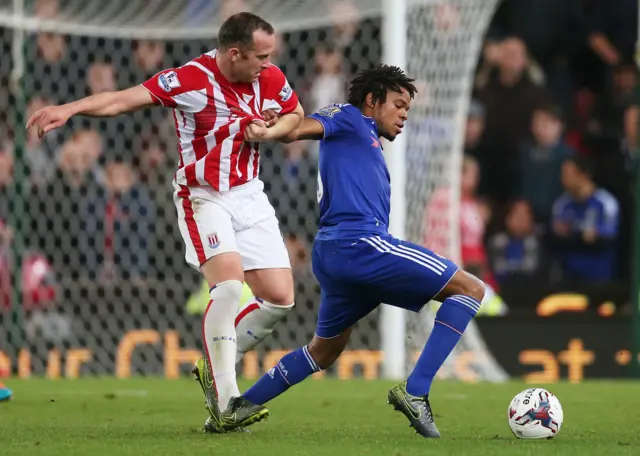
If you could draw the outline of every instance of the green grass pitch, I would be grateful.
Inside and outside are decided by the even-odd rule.
[[[443,438],[437,441],[427,441],[412,433],[405,418],[386,404],[386,393],[392,382],[355,380],[309,380],[297,386],[270,404],[271,415],[267,421],[253,425],[251,434],[206,435],[202,433],[201,426],[206,416],[200,389],[193,380],[170,381],[153,377],[128,380],[102,379],[63,380],[10,380],[5,382],[16,393],[13,401],[0,404],[0,454],[4,456],[25,455],[105,456],[146,455],[225,455],[232,456],[375,455],[398,456],[423,455],[564,455],[640,455],[640,382],[587,382],[576,385],[564,383],[548,386],[562,401],[565,414],[564,425],[558,437],[547,441],[522,441],[514,439],[507,425],[506,410],[512,397],[527,386],[521,383],[493,384],[467,384],[437,381],[430,397]]]

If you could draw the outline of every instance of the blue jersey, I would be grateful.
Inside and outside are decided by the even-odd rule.
[[[369,234],[384,234],[388,232],[390,208],[390,177],[383,155],[376,122],[372,119],[363,115],[359,109],[349,104],[334,104],[310,116],[321,122],[324,128],[324,136],[320,146],[318,185],[318,200],[320,208],[319,230],[316,238],[320,240],[348,239],[357,238]]]
[[[310,116],[323,123],[324,137],[320,145],[318,196],[321,218],[312,253],[313,271],[321,286],[321,300],[316,331],[318,337],[331,338],[340,334],[374,309],[382,302],[417,312],[446,286],[458,269],[452,262],[421,246],[397,239],[388,233],[390,206],[390,177],[382,152],[376,123],[352,105],[331,105]]]

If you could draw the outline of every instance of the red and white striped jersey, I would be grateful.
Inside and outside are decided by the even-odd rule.
[[[177,184],[190,187],[210,186],[217,191],[225,191],[257,178],[259,167],[259,143],[244,142],[244,130],[254,119],[262,119],[261,113],[269,108],[282,115],[294,111],[298,103],[298,99],[281,70],[273,65],[261,72],[259,78],[253,83],[230,83],[221,73],[216,62],[216,49],[194,59],[180,67],[161,71],[142,84],[151,93],[156,104],[173,108],[180,155],[179,168],[175,176]]]

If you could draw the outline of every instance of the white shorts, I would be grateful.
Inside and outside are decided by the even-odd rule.
[[[222,253],[237,252],[241,255],[244,270],[279,268],[290,268],[289,258],[274,210],[263,190],[264,186],[262,181],[255,179],[246,184],[223,192],[218,192],[209,187],[192,187],[180,186],[174,181],[174,200],[177,210],[179,228],[186,246],[185,258],[188,264],[199,270],[201,265],[210,258]]]

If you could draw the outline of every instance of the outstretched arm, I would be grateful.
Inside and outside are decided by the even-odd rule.
[[[324,128],[321,122],[311,117],[305,117],[299,124],[297,128],[290,130],[287,134],[276,139],[283,143],[290,143],[299,140],[321,140],[324,136]],[[269,129],[261,123],[253,123],[246,128],[245,133],[245,140],[250,141],[265,141],[271,139],[273,135],[268,131],[274,129],[280,125],[287,116],[293,115],[293,113],[279,118],[276,116],[268,122],[273,124]],[[286,131],[289,127],[281,129]]]
[[[343,134],[354,131],[353,123],[347,109],[347,105],[332,104],[305,118],[298,128],[281,140],[283,142],[291,142],[297,140],[319,140],[326,139],[339,134]]]
[[[300,103],[298,103],[294,111],[280,117],[277,123],[268,129],[267,134],[268,139],[281,141],[299,127],[304,118],[304,111]]]
[[[93,117],[110,117],[147,107],[154,106],[154,100],[148,90],[142,86],[138,85],[124,90],[112,92],[105,92],[94,95],[69,103],[57,106],[49,106],[36,111],[27,123],[26,128],[36,125],[40,137],[52,130],[63,126],[73,115],[83,115]]]
[[[324,136],[324,128],[321,122],[311,117],[306,117],[301,123],[298,128],[285,137],[281,139],[281,142],[288,143],[298,140],[321,140]]]

